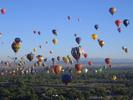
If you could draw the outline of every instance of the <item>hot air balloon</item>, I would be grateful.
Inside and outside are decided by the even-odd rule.
[[[72,64],[72,60],[70,56],[68,54],[67,57],[69,61],[70,64]]]
[[[45,57],[44,62],[47,62],[47,58],[46,59]]]
[[[88,65],[91,66],[92,66],[93,62],[92,64],[92,61],[88,61]]]
[[[42,32],[38,31],[38,35],[41,35],[41,33]]]
[[[77,73],[80,74],[82,71],[83,65],[81,64],[75,64],[75,68]]]
[[[117,27],[121,27],[119,26],[123,23],[122,22],[121,20],[116,20],[115,23]]]
[[[125,19],[124,21],[123,19],[123,23],[125,26],[126,27],[130,24],[128,19]]]
[[[109,58],[105,58],[105,62],[108,66],[109,64],[110,69],[111,67],[111,59]]]
[[[60,65],[55,65],[53,66],[54,72],[55,74],[59,74],[61,72],[62,68],[62,66]]]
[[[127,47],[122,46],[122,50],[126,53],[128,53],[128,51]]]
[[[16,37],[18,38],[15,38],[15,42],[18,43],[22,42],[20,38]]]
[[[119,33],[120,31],[121,33],[122,29],[120,27],[117,29]]]
[[[86,69],[85,67],[83,70],[83,73],[87,73],[88,71],[87,67]]]
[[[99,29],[99,25],[95,24],[97,25],[94,25],[94,27],[97,31]]]
[[[122,46],[122,50],[125,50],[126,47]]]
[[[72,77],[72,75],[70,74],[63,74],[62,77],[62,82],[65,83],[66,86],[70,81],[71,83]]]
[[[69,17],[68,15],[67,18],[70,22],[71,18],[70,15]]]
[[[80,47],[75,47],[71,49],[71,53],[74,59],[78,62],[78,60],[79,60],[81,55],[81,51]]]
[[[59,56],[57,56],[57,60],[60,61],[61,59],[61,57]]]
[[[57,39],[53,39],[52,41],[54,45],[58,44],[58,40]]]
[[[105,43],[103,40],[98,39],[98,40],[100,47],[103,47]]]
[[[81,40],[81,38],[80,37],[76,37],[75,42],[76,40],[77,44],[80,44]]]
[[[85,52],[83,48],[80,46],[79,45],[79,49],[82,56],[83,55],[84,57]]]
[[[88,56],[88,54],[86,53],[84,53],[84,58],[87,58]]]
[[[113,75],[112,80],[115,80],[113,81],[117,80],[117,76],[115,75]]]
[[[37,63],[39,66],[43,64],[42,63],[44,59],[45,58],[41,55],[37,55],[36,58],[38,59]]]
[[[80,17],[77,18],[78,22],[80,22]]]
[[[57,36],[57,32],[55,28],[54,30],[53,28],[52,33]]]
[[[115,7],[111,7],[109,10],[109,11],[113,16],[114,14],[117,10]]]
[[[32,50],[35,52],[38,50],[35,48]]]
[[[51,50],[48,52],[51,54],[53,54],[53,51]]]
[[[14,52],[17,53],[21,47],[21,43],[19,43],[13,42],[11,46]]]
[[[77,37],[77,34],[75,32],[74,36]]]
[[[34,29],[33,33],[36,34],[36,31]]]
[[[98,38],[97,34],[92,34],[92,36],[91,36],[93,40],[96,40]]]
[[[125,49],[125,53],[128,53],[128,49],[126,47]]]
[[[1,8],[3,9],[0,9],[1,14],[5,14],[6,13],[6,9],[5,8]]]
[[[0,36],[1,38],[2,34],[0,31]]]
[[[52,60],[54,66],[55,61],[55,58],[50,59]]]
[[[28,53],[30,54],[26,54],[28,55],[26,56],[29,61],[32,61],[34,58],[34,54],[32,53]]]
[[[64,57],[62,58],[65,64],[68,64],[69,63],[69,59],[66,57]]]

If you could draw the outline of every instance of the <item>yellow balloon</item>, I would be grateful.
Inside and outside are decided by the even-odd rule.
[[[54,45],[58,44],[58,40],[57,39],[53,39],[52,41]]]
[[[95,40],[98,38],[97,34],[92,34],[92,39]]]
[[[32,50],[35,52],[38,50],[35,48]]]
[[[68,64],[69,63],[69,59],[67,57],[63,57],[63,60],[65,64]]]
[[[118,80],[117,79],[116,75],[113,75],[112,79],[114,80]]]

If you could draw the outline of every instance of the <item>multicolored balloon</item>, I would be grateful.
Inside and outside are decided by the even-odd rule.
[[[5,8],[1,8],[3,9],[0,9],[1,14],[5,14],[6,13],[6,9]]]
[[[34,58],[34,54],[32,53],[28,53],[30,54],[26,54],[28,55],[26,56],[29,61],[32,61]]]
[[[126,28],[130,23],[128,19],[124,19],[126,20],[123,20],[123,24],[124,24]]]
[[[109,7],[109,11],[111,15],[115,15],[113,14],[116,13],[117,9],[115,7],[111,7],[110,9]]]

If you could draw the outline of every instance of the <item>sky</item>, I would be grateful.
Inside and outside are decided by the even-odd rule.
[[[133,6],[133,0],[0,0],[0,8],[5,8],[7,11],[5,15],[0,14],[0,32],[3,34],[0,38],[0,59],[7,59],[7,56],[14,57],[19,57],[23,56],[28,53],[33,52],[33,48],[37,48],[37,54],[41,54],[45,56],[43,57],[62,56],[71,55],[71,48],[77,46],[74,35],[75,33],[82,38],[81,45],[88,54],[88,58],[104,58],[108,57],[113,58],[124,58],[133,59],[133,52],[132,54],[133,47],[132,43],[133,43],[132,35],[133,31],[133,20],[132,22],[133,16],[132,12]],[[113,22],[118,19],[122,19],[120,20],[128,19],[130,20],[130,24],[127,28],[123,25],[121,26],[122,30],[121,34],[117,31],[117,27]],[[22,41],[22,44],[21,48],[17,54],[14,53],[11,47],[12,43],[16,37],[20,37]],[[99,38],[105,41],[105,44],[102,49],[99,45],[97,41],[92,40],[91,36],[94,32],[97,34]],[[112,16],[109,12],[109,7],[117,7],[117,12]],[[52,43],[52,38],[57,38],[59,42],[55,47]],[[123,52],[121,48],[122,46],[126,46],[129,51],[127,54]],[[58,33],[58,36],[54,36],[51,31],[52,29],[56,29]],[[41,35],[36,35],[32,32],[35,30],[41,32]],[[98,31],[93,28],[96,23],[100,27]],[[71,21],[67,21],[67,16],[71,16]],[[52,55],[48,53],[51,49],[54,51]],[[38,49],[38,45],[42,45],[42,49]],[[80,18],[80,22],[76,21],[79,16]],[[48,44],[45,44],[45,41],[48,41]]]

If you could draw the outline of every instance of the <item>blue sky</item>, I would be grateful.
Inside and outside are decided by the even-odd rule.
[[[132,18],[133,20],[132,8],[133,0],[0,0],[0,8],[6,8],[7,12],[5,15],[0,15],[0,32],[4,34],[0,38],[0,43],[4,41],[4,44],[0,44],[0,58],[5,59],[9,56],[22,56],[32,51],[33,47],[38,49],[37,52],[38,54],[42,54],[46,57],[50,57],[59,55],[61,56],[66,55],[71,53],[71,48],[77,46],[75,42],[75,38],[73,34],[76,33],[82,38],[81,44],[82,46],[88,54],[89,58],[103,58],[107,57],[114,58],[128,58],[133,59],[133,52],[132,54],[133,46],[132,44],[133,42],[132,36],[133,30]],[[19,37],[23,40],[22,46],[19,52],[15,55],[11,48],[11,44],[15,37]],[[117,19],[130,19],[130,25],[126,29],[122,24],[122,31],[120,34],[117,32],[117,28],[114,22]],[[99,37],[105,41],[105,46],[101,49],[97,42],[91,39],[91,34],[96,33]],[[117,11],[115,15],[111,16],[108,10],[112,6],[116,7]],[[125,54],[121,49],[122,45],[128,47],[130,53]],[[57,38],[59,40],[59,44],[55,47],[51,42],[53,38]],[[51,32],[52,29],[57,29],[58,32],[58,36],[54,36]],[[41,31],[42,35],[34,35],[33,30]],[[98,31],[94,30],[94,24],[98,24],[100,28]],[[53,55],[50,55],[49,53],[50,49],[54,51]],[[67,16],[71,16],[71,20],[70,23],[67,19]],[[42,44],[42,49],[37,48],[39,45]],[[80,22],[76,21],[79,16],[80,18]],[[43,42],[48,41],[47,45]]]

